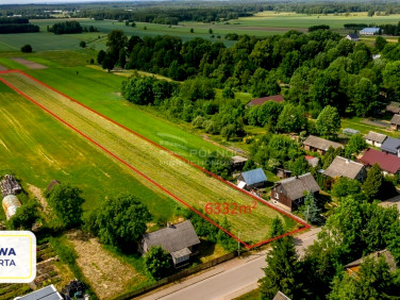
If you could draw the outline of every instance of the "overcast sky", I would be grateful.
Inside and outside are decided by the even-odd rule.
[[[64,3],[83,2],[112,2],[112,0],[0,0],[0,5],[3,4],[25,4],[29,3],[30,4],[35,3],[33,4],[40,3]],[[117,2],[121,2],[121,0],[118,0]],[[130,1],[128,0],[122,0],[123,1]],[[133,0],[129,0],[131,1]]]

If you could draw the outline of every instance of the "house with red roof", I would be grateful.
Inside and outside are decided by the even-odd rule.
[[[384,174],[391,174],[393,175],[398,173],[400,169],[400,158],[395,155],[385,152],[378,151],[374,149],[368,149],[364,154],[360,160],[360,162],[365,165],[363,166],[369,167],[377,163],[380,167],[382,170]]]
[[[273,95],[275,96],[271,96],[259,98],[254,99],[250,101],[246,104],[246,107],[250,107],[258,105],[262,105],[265,103],[269,101],[273,101],[279,103],[284,101],[284,99],[282,95]]]

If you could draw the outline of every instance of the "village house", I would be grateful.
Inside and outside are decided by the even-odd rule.
[[[396,157],[400,157],[400,139],[393,138],[391,137],[387,137],[383,143],[381,147],[381,150],[384,152],[392,154],[398,156]]]
[[[394,114],[399,114],[400,112],[400,103],[398,102],[389,102],[391,103],[386,106],[386,111]]]
[[[334,142],[318,137],[311,135],[303,142],[303,146],[305,150],[310,151],[317,152],[321,154],[322,155],[331,147],[335,149],[340,147],[344,148],[342,144]]]
[[[250,107],[258,105],[261,105],[269,101],[273,101],[279,103],[284,101],[284,99],[282,95],[273,95],[275,96],[271,96],[259,98],[253,99],[246,104],[246,107]]]
[[[304,198],[308,191],[314,194],[314,197],[321,190],[314,178],[309,172],[300,176],[297,176],[282,180],[277,182],[271,191],[271,198],[274,204],[276,204],[282,207],[287,210],[292,211],[298,208],[304,202]]]
[[[152,246],[160,246],[171,255],[175,268],[181,267],[188,264],[191,256],[197,254],[196,246],[200,244],[200,241],[196,233],[190,220],[188,220],[175,224],[170,224],[166,227],[150,233],[144,234],[139,246],[139,250],[144,256]]]
[[[17,297],[14,299],[23,300],[37,300],[41,299],[50,300],[62,300],[64,299],[57,290],[53,284],[47,286],[30,293],[23,296]]]
[[[390,128],[394,130],[399,130],[400,128],[400,114],[394,114],[390,122]]]
[[[381,257],[385,257],[384,258],[389,267],[390,272],[395,272],[396,270],[396,263],[394,257],[390,252],[390,251],[386,249],[384,250],[375,252],[371,254],[345,265],[346,271],[350,276],[356,276],[359,271],[361,265],[365,260],[366,259],[372,259],[376,261]]]
[[[398,173],[400,169],[400,158],[392,154],[386,153],[372,149],[368,149],[361,158],[360,162],[364,164],[364,166],[368,168],[374,165],[374,164],[378,164],[382,170],[385,175],[389,174],[390,175],[394,175]]]
[[[365,179],[367,174],[366,169],[363,164],[344,158],[340,156],[336,156],[331,165],[322,173],[326,176],[333,178],[337,178],[346,177],[350,179],[354,179],[363,182]]]
[[[359,41],[359,37],[357,33],[349,33],[345,38],[349,40],[354,42],[358,42]]]
[[[372,131],[368,131],[370,132],[364,137],[366,141],[366,143],[376,147],[378,147],[380,148],[387,137],[385,134],[377,133]]]
[[[267,178],[262,168],[258,168],[258,169],[251,170],[246,172],[242,172],[240,176],[238,177],[237,182],[238,187],[249,191],[255,188],[259,188],[264,186],[267,180]]]
[[[245,164],[248,160],[247,158],[240,156],[237,155],[232,157],[232,166],[234,170],[242,170]]]

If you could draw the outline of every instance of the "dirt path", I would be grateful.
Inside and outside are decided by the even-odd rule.
[[[38,200],[43,209],[45,213],[48,211],[48,205],[46,200],[43,196],[42,191],[37,187],[33,185],[29,184],[28,185],[28,189],[31,194]]]
[[[10,58],[14,61],[27,67],[31,69],[45,69],[48,67],[41,64],[27,60],[23,58]]]
[[[74,231],[67,234],[69,240],[73,245],[78,256],[77,262],[83,273],[90,283],[91,286],[100,299],[108,299],[123,292],[130,283],[135,283],[146,280],[145,277],[136,272],[134,268],[122,262],[103,249],[101,245],[96,238],[89,238],[83,235],[82,231]]]

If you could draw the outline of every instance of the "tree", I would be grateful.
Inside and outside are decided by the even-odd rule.
[[[368,147],[366,142],[364,138],[361,134],[355,134],[351,136],[348,143],[345,148],[345,156],[348,158],[352,158],[353,155],[357,156],[360,152]]]
[[[81,224],[81,220],[83,211],[81,206],[84,202],[84,200],[81,196],[82,192],[79,188],[70,186],[71,185],[63,183],[54,186],[49,193],[46,194],[47,200],[49,205],[52,209],[57,218],[60,222],[62,227],[67,228],[72,228]]]
[[[122,68],[124,68],[126,64],[126,54],[124,49],[121,49],[119,54],[118,65]]]
[[[205,169],[221,177],[227,179],[230,174],[232,170],[232,163],[231,158],[227,157],[224,156],[219,153],[215,151],[208,155],[208,156],[206,160]]]
[[[102,62],[102,67],[103,69],[107,69],[109,73],[113,68],[114,68],[115,64],[114,60],[111,57],[108,53],[107,53],[104,58]]]
[[[317,206],[317,201],[314,196],[310,191],[308,191],[305,197],[305,202],[302,211],[303,215],[306,217],[306,221],[308,221],[314,224],[320,221],[321,219],[321,209]]]
[[[363,190],[365,194],[368,198],[372,200],[376,198],[379,194],[384,181],[384,177],[382,173],[381,169],[378,164],[374,164],[370,169],[367,174],[367,177],[363,185]]]
[[[147,208],[137,197],[129,194],[108,198],[101,204],[99,208],[92,212],[87,225],[92,232],[97,235],[102,243],[113,245],[125,250],[130,249],[134,249],[140,239],[147,229],[147,223],[153,219]]]
[[[350,179],[346,177],[342,177],[338,179],[336,183],[334,183],[332,190],[332,195],[339,198],[345,197],[351,195],[357,195],[361,193],[361,183],[358,181],[354,179]]]
[[[98,64],[102,65],[102,63],[106,55],[106,52],[104,50],[100,50],[98,54],[97,59]]]
[[[190,30],[190,33],[194,33],[194,29],[192,27]]]
[[[400,220],[396,220],[391,226],[390,231],[387,235],[386,238],[388,242],[388,248],[393,256],[394,256],[396,262],[399,267],[400,265],[400,234],[399,236],[400,228]]]
[[[116,61],[117,63],[120,53],[121,49],[125,49],[125,48],[127,44],[127,38],[122,30],[113,30],[108,34],[107,39],[106,45],[107,47],[107,52],[115,65]]]
[[[33,200],[29,200],[28,202],[23,204],[20,208],[18,208],[15,214],[8,222],[9,227],[14,230],[32,230],[32,227],[35,222],[39,219],[39,213],[37,209],[39,205],[38,204],[37,202]]]
[[[144,260],[146,269],[151,275],[155,280],[159,280],[171,274],[172,262],[171,255],[160,246],[152,246],[145,255]]]
[[[213,34],[213,31],[210,27],[209,32],[209,34]]]
[[[327,137],[336,135],[338,131],[339,131],[341,126],[341,122],[339,114],[336,108],[329,105],[322,110],[317,119],[316,124],[316,129],[319,134]]]
[[[79,46],[82,48],[86,48],[86,42],[84,41],[80,41]]]
[[[282,111],[279,116],[278,120],[277,127],[281,132],[299,132],[305,129],[306,123],[306,119],[303,114],[303,113],[299,107],[294,106],[294,105],[289,103],[285,105]]]
[[[284,234],[285,232],[284,226],[282,221],[279,217],[275,217],[272,221],[271,227],[270,238],[278,237],[279,236]]]
[[[234,99],[235,97],[235,93],[234,95],[233,88],[230,86],[226,86],[222,91],[222,96],[225,98],[230,99]]]
[[[21,48],[21,52],[26,53],[31,53],[33,50],[31,45],[27,44],[22,47]]]
[[[375,40],[375,47],[378,51],[382,51],[387,43],[386,39],[381,36],[377,36]]]
[[[268,253],[266,258],[267,266],[264,270],[265,276],[259,280],[260,286],[260,291],[261,299],[272,299],[278,291],[280,291],[292,299],[298,297],[301,288],[301,284],[299,279],[300,269],[300,265],[298,261],[293,241],[293,237],[288,236],[275,240],[272,250]]]

